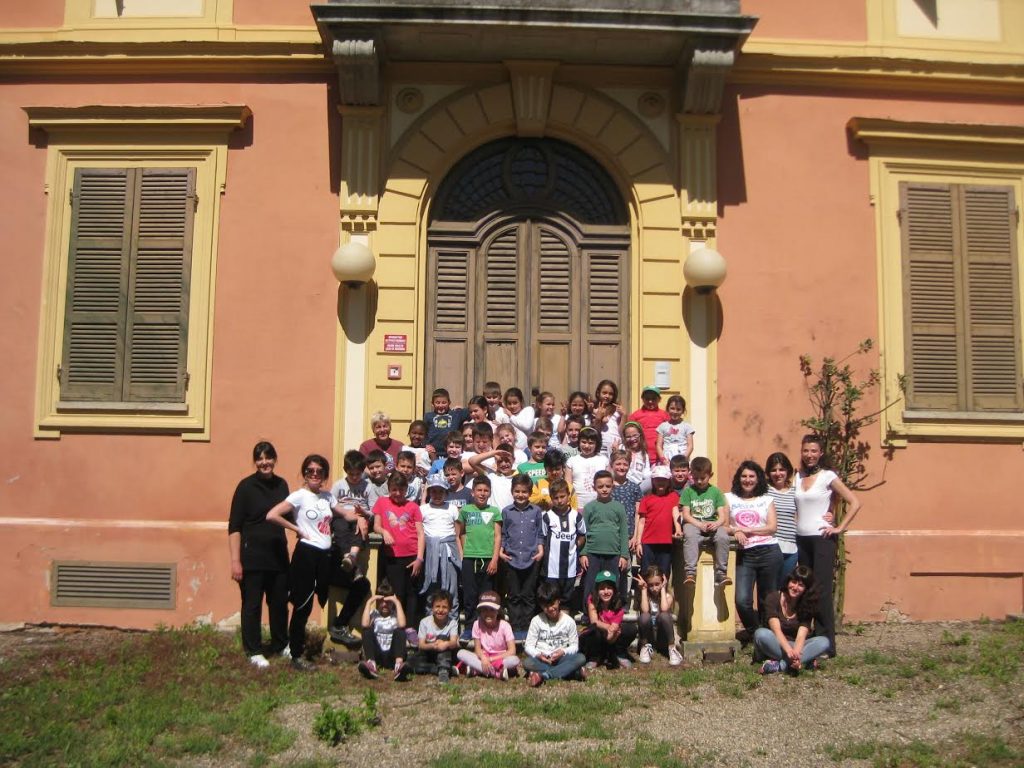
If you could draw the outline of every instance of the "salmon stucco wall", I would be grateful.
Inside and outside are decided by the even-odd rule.
[[[862,339],[879,339],[878,283],[874,212],[870,193],[867,149],[850,140],[846,126],[854,115],[913,121],[1018,125],[1024,118],[1022,107],[979,100],[954,110],[948,102],[909,98],[896,100],[865,93],[848,97],[807,89],[768,93],[753,86],[730,91],[720,132],[720,249],[729,262],[729,277],[719,292],[723,316],[719,353],[719,461],[715,480],[726,488],[739,461],[749,457],[762,463],[770,452],[781,450],[798,462],[802,420],[811,414],[798,361],[801,354],[843,356],[853,352]],[[867,486],[879,485],[860,494],[864,507],[847,537],[849,557],[846,616],[855,620],[905,616],[918,620],[998,616],[1024,609],[1024,524],[1012,506],[997,501],[1013,497],[1012,481],[1021,463],[1021,444],[913,442],[886,458],[879,425],[871,425],[862,436],[872,445]],[[877,349],[859,361],[863,372],[879,364]],[[880,407],[876,390],[864,404],[865,411]]]
[[[258,439],[271,439],[280,451],[279,473],[297,486],[301,458],[309,452],[332,453],[338,285],[328,264],[338,239],[336,190],[332,189],[328,134],[330,117],[324,83],[126,83],[97,91],[74,85],[7,86],[0,110],[0,152],[8,186],[24,191],[0,209],[0,229],[6,233],[5,279],[0,287],[0,313],[5,327],[21,331],[0,337],[0,351],[8,368],[22,373],[4,380],[4,408],[0,410],[0,455],[7,457],[0,492],[0,523],[9,546],[8,597],[0,608],[0,621],[82,621],[134,626],[183,623],[201,615],[217,621],[237,611],[237,590],[229,575],[225,521],[236,481],[251,471],[251,448]],[[211,438],[208,442],[183,442],[180,436],[152,434],[65,434],[58,440],[34,440],[32,420],[41,287],[40,283],[47,198],[44,193],[45,137],[29,136],[23,105],[73,106],[100,102],[107,104],[247,104],[254,114],[249,124],[230,138],[225,192],[222,199],[214,315]],[[175,611],[103,611],[49,607],[49,562],[54,559],[178,563],[178,603]]]

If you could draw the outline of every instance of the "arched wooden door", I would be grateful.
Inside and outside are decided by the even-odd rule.
[[[532,387],[553,391],[560,399],[576,388],[591,392],[599,379],[614,379],[627,398],[629,348],[629,235],[625,205],[611,178],[592,158],[566,143],[550,139],[503,139],[480,147],[457,164],[440,187],[428,231],[428,289],[426,355],[426,397],[435,387],[446,387],[459,404],[481,390],[485,381],[496,380],[504,387],[518,386],[528,394]]]

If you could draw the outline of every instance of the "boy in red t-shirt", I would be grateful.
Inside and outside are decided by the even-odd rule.
[[[637,507],[638,524],[631,544],[634,550],[641,558],[641,570],[645,570],[651,564],[657,565],[668,579],[671,573],[673,540],[680,534],[676,517],[680,496],[671,489],[671,472],[667,466],[658,466],[651,469],[652,493],[645,495]]]
[[[630,414],[626,421],[633,421],[639,424],[643,430],[648,455],[652,465],[656,463],[658,455],[657,448],[658,426],[669,420],[668,413],[659,407],[661,396],[659,388],[652,386],[645,386],[641,393],[642,407]]]

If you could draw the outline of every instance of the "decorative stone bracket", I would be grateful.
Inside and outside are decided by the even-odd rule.
[[[340,211],[342,228],[350,233],[376,230],[381,175],[380,169],[383,140],[384,109],[381,105],[380,62],[378,43],[373,39],[346,39],[333,41],[332,52],[338,71],[339,95],[342,124],[340,166]]]
[[[692,240],[713,241],[717,222],[717,152],[716,131],[720,116],[723,90],[727,74],[735,62],[735,50],[698,44],[693,50],[685,69],[681,94],[682,112],[677,115],[679,135],[679,164],[681,218],[684,235]]]

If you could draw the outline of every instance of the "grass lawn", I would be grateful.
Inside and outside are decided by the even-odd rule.
[[[399,764],[405,766],[515,768],[556,764],[592,768],[773,765],[878,766],[1024,766],[1024,622],[945,625],[861,625],[840,639],[841,656],[815,674],[761,677],[748,662],[679,670],[658,659],[650,668],[596,673],[585,683],[550,684],[533,691],[522,681],[457,680],[444,687],[431,679],[364,681],[350,663],[333,665],[323,659],[317,672],[300,674],[278,659],[263,673],[250,668],[234,636],[202,628],[127,634],[105,630],[6,633],[0,643],[0,764],[38,766],[189,765],[294,766]]]

